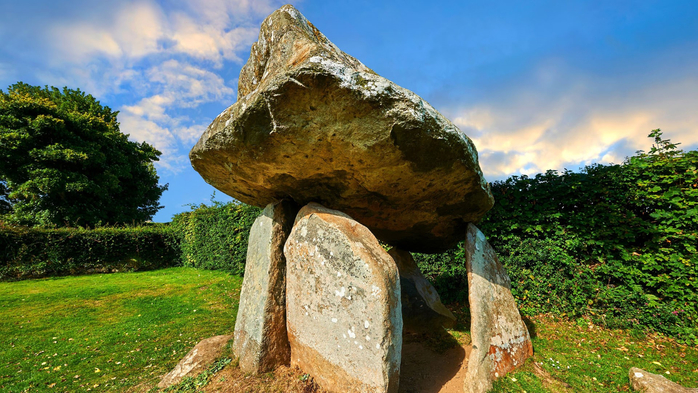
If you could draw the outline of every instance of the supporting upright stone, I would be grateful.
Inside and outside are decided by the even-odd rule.
[[[285,247],[287,262],[287,317],[288,335],[291,347],[291,364],[312,375],[322,388],[332,392],[398,392],[402,344],[402,322],[399,279],[397,267],[392,259],[369,230],[344,213],[326,208],[316,203],[311,203],[300,210]]]
[[[239,309],[235,325],[233,351],[238,358],[240,367],[243,371],[256,374],[270,371],[281,365],[288,365],[290,360],[290,349],[286,329],[285,291],[286,261],[283,252],[283,247],[291,230],[297,208],[292,202],[282,201],[267,206],[253,224],[250,233],[243,286],[241,291]]]
[[[511,293],[510,280],[504,268],[500,263],[494,251],[487,241],[484,234],[473,224],[468,225],[465,248],[468,277],[471,325],[472,350],[468,363],[468,367],[464,385],[464,393],[480,393],[488,391],[492,386],[492,381],[523,364],[525,360],[534,353],[528,331],[520,316],[514,299]]]
[[[443,305],[436,290],[423,275],[411,254],[407,251],[396,248],[392,248],[389,253],[396,263],[400,274],[403,329],[410,332],[419,333],[426,333],[445,328],[450,328],[455,325],[456,319],[452,312]]]

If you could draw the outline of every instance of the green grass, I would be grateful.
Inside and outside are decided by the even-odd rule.
[[[628,372],[631,367],[639,367],[649,372],[662,375],[673,381],[688,387],[698,387],[698,348],[678,344],[672,339],[656,334],[647,334],[641,331],[611,330],[591,325],[584,318],[574,322],[543,316],[532,319],[534,355],[522,368],[496,381],[494,392],[525,392],[529,393],[566,391],[573,392],[607,392],[630,391],[628,376]]]
[[[109,391],[150,390],[200,339],[233,332],[242,279],[224,272],[179,268],[171,268],[158,271],[56,278],[0,283],[0,392],[48,391]],[[574,322],[543,316],[530,320],[535,354],[523,367],[496,381],[493,392],[607,392],[628,391],[628,368],[637,367],[660,374],[687,387],[698,387],[698,348],[681,345],[664,336],[636,331],[610,330],[591,325],[584,318]],[[439,337],[432,343],[437,349],[457,341],[468,341],[468,307],[460,306],[455,310],[460,322],[447,341]],[[208,382],[214,370],[206,378],[186,381],[172,391],[192,391]]]
[[[199,340],[219,334],[229,334],[233,330],[239,297],[241,278],[218,271],[208,271],[185,268],[171,268],[158,271],[56,278],[0,283],[0,391],[7,392],[42,391],[124,391],[136,385],[151,386],[157,383],[161,375],[169,371]]]

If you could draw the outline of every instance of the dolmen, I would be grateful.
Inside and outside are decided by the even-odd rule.
[[[421,332],[454,326],[455,317],[441,302],[439,296],[420,271],[410,252],[438,253],[465,242],[473,343],[464,392],[485,392],[494,380],[523,363],[532,353],[531,340],[510,292],[509,278],[483,234],[474,226],[495,203],[479,165],[475,146],[463,132],[420,97],[382,77],[335,46],[293,6],[285,5],[266,18],[238,81],[238,101],[224,111],[210,125],[190,152],[192,165],[210,185],[244,203],[265,207],[251,228],[243,286],[235,328],[233,350],[243,371],[262,374],[282,365],[297,366],[330,392],[398,392],[403,331]]]

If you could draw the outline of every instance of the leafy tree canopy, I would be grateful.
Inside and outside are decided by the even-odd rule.
[[[161,208],[157,202],[168,185],[159,185],[153,162],[158,160],[161,153],[149,144],[129,141],[127,135],[120,132],[116,112],[101,104],[94,97],[79,90],[37,87],[20,82],[9,87],[6,92],[0,91],[0,213],[6,221],[33,226],[92,226],[102,224],[136,223],[148,220]]]

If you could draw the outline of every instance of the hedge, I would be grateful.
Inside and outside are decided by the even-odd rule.
[[[261,211],[260,208],[236,202],[224,203],[214,201],[212,206],[203,205],[192,206],[192,211],[179,214],[175,216],[172,222],[172,227],[181,235],[181,259],[184,266],[215,270],[224,270],[240,275],[244,274],[249,234],[252,224]]]
[[[0,224],[0,279],[7,280],[37,277],[69,275],[98,272],[105,272],[147,270],[175,266],[181,264],[178,233],[167,224],[155,224],[139,227],[86,229],[82,228],[60,228],[56,229],[32,228],[8,226]]]
[[[192,211],[176,215],[171,224],[151,224],[139,227],[86,229],[80,228],[31,228],[3,225],[0,221],[0,280],[6,280],[102,272],[146,270],[175,266],[186,266],[214,270],[225,270],[238,275],[244,274],[245,263],[249,233],[252,224],[262,210],[256,207],[234,202],[224,204],[213,200],[213,206],[192,206]]]
[[[662,140],[660,129],[649,134],[655,143],[649,153],[640,152],[620,165],[590,165],[578,173],[567,170],[561,173],[551,171],[531,177],[517,176],[491,184],[496,203],[480,226],[506,267],[512,280],[512,290],[523,312],[529,314],[549,312],[574,318],[584,317],[612,328],[650,328],[698,345],[698,189],[698,151],[683,152],[668,140]]]

